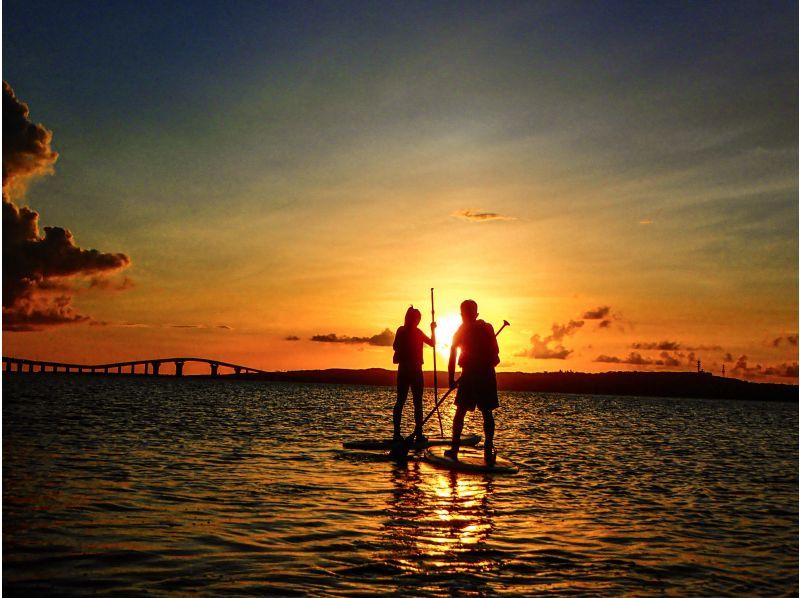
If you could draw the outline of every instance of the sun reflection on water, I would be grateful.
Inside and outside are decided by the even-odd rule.
[[[450,571],[470,572],[482,571],[495,565],[495,561],[487,557],[484,545],[494,529],[493,514],[491,506],[492,482],[487,478],[460,475],[455,472],[444,472],[416,462],[392,471],[394,488],[388,510],[388,519],[384,525],[391,551],[387,558],[406,572],[419,573],[429,571],[446,572]]]

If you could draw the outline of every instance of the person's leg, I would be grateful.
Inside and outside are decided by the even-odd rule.
[[[452,437],[451,448],[444,453],[454,459],[457,459],[458,452],[460,447],[460,442],[466,411],[464,407],[457,405],[456,412],[454,416],[452,430]]]
[[[411,385],[414,410],[415,428],[414,432],[415,436],[418,440],[422,438],[423,406],[423,378],[421,370],[418,376],[416,376]]]
[[[403,408],[408,396],[409,385],[409,381],[405,373],[398,369],[397,380],[397,397],[393,412],[393,431],[394,439],[402,438],[401,430],[402,414]]]
[[[492,410],[487,409],[482,411],[484,432],[485,438],[485,445],[493,447],[493,441],[495,430],[495,422]]]
[[[491,408],[481,410],[483,417],[483,423],[485,439],[484,442],[484,455],[486,463],[491,466],[496,460],[493,441],[495,430],[495,422]]]

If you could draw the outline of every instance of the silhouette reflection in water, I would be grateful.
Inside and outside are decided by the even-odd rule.
[[[480,574],[499,567],[506,558],[504,552],[487,548],[487,541],[494,530],[492,501],[493,482],[485,477],[460,475],[456,472],[440,471],[419,462],[410,462],[406,465],[399,465],[392,469],[393,488],[384,525],[389,552],[384,559],[405,573],[427,575],[440,573],[461,574],[454,578],[448,576],[449,582],[479,590],[488,580]]]

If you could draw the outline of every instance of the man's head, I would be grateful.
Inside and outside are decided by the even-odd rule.
[[[462,319],[465,322],[472,322],[476,320],[478,315],[478,308],[477,303],[473,300],[469,299],[462,302],[460,307]]]

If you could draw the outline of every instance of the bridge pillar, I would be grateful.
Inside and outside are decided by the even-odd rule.
[[[183,376],[183,370],[184,362],[182,361],[175,361],[176,377],[179,377]]]
[[[238,378],[240,376],[242,368],[238,366],[234,367],[235,375]]]
[[[120,365],[121,366],[117,366],[117,374],[121,374],[122,372],[122,366]]]
[[[159,370],[162,362],[154,361],[152,363],[153,370],[153,374],[154,376],[158,376],[159,374]]]
[[[212,377],[216,377],[218,376],[218,372],[219,364],[215,362],[211,362],[210,364],[211,370],[211,375]]]
[[[130,369],[130,374],[135,374],[135,364],[131,364]]]
[[[34,371],[34,365],[36,365],[32,362],[28,362],[28,373],[33,373]]]
[[[109,372],[109,368],[110,367],[106,366],[102,369],[104,369],[104,374],[108,374]]]

